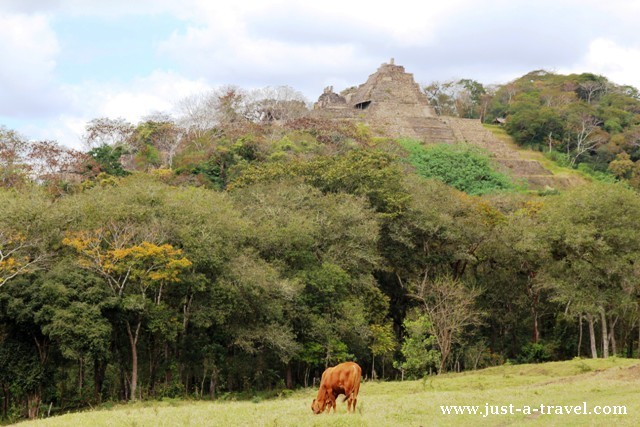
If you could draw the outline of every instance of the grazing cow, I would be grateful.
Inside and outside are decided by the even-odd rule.
[[[333,367],[327,368],[322,375],[317,397],[313,401],[311,407],[315,415],[325,411],[330,412],[331,408],[336,412],[336,398],[341,394],[345,395],[343,401],[347,399],[347,412],[355,411],[360,384],[362,370],[360,366],[353,362],[345,362]]]

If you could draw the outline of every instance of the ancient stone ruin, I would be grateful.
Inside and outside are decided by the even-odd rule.
[[[335,93],[332,86],[327,87],[314,105],[311,115],[317,117],[366,123],[375,135],[384,137],[395,138],[405,137],[419,140],[426,144],[466,142],[486,149],[496,161],[500,168],[517,179],[525,179],[531,188],[558,187],[566,187],[570,183],[554,176],[537,161],[522,159],[517,151],[495,137],[492,132],[484,128],[479,120],[437,116],[427,97],[416,83],[412,74],[406,72],[403,66],[395,65],[392,58],[390,63],[384,63],[361,85]]]

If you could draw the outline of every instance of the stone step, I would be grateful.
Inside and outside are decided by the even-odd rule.
[[[496,160],[502,170],[509,173],[513,176],[517,177],[538,176],[552,176],[552,173],[543,167],[538,161],[534,160],[503,158],[497,158]]]
[[[488,130],[484,128],[479,120],[469,119],[463,119],[450,117],[440,118],[446,126],[451,127],[458,140],[464,141],[468,143],[482,147],[492,153],[494,157],[518,159],[519,155],[516,150],[511,149],[503,142],[498,139]]]
[[[558,189],[567,189],[583,183],[583,182],[576,178],[563,176],[545,175],[542,176],[538,175],[532,175],[524,177],[527,180],[529,189],[538,190],[547,188]]]

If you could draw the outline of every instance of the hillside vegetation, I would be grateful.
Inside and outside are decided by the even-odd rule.
[[[639,186],[640,132],[640,93],[637,88],[613,83],[602,76],[589,73],[566,75],[557,74],[543,70],[536,70],[506,84],[486,87],[472,80],[464,79],[458,81],[436,82],[424,87],[432,104],[440,114],[480,119],[487,124],[500,119],[506,130],[519,145],[544,152],[546,156],[561,165],[579,169],[598,178],[614,177],[625,180],[635,187]]]
[[[174,399],[214,400],[231,393],[252,396],[309,386],[329,364],[355,359],[369,378],[412,379],[515,363],[567,360],[576,357],[639,357],[640,235],[640,200],[631,183],[608,179],[564,191],[525,192],[496,171],[484,152],[462,146],[425,147],[410,141],[376,138],[365,125],[304,117],[305,106],[292,91],[253,93],[228,88],[186,101],[180,118],[157,114],[134,125],[118,119],[97,118],[86,125],[87,153],[68,150],[51,141],[32,141],[8,129],[0,128],[0,363],[1,417],[13,421],[120,401]]]
[[[307,389],[266,400],[255,398],[251,401],[221,400],[215,403],[209,402],[167,401],[122,405],[20,424],[25,427],[49,427],[75,425],[110,426],[115,425],[156,426],[191,426],[214,425],[237,426],[324,426],[395,426],[436,425],[440,426],[517,425],[571,426],[576,425],[636,425],[640,406],[636,398],[639,388],[640,362],[618,359],[603,360],[580,360],[532,365],[504,366],[473,372],[436,376],[417,381],[393,382],[366,382],[361,386],[357,414],[346,414],[346,403],[338,403],[337,413],[313,415],[310,406],[316,390]],[[441,406],[474,405],[479,406],[477,415],[444,415]],[[585,415],[567,414],[567,406],[583,406],[585,401],[589,413],[597,406],[612,412],[608,415]],[[555,407],[542,414],[533,412],[529,415],[516,412],[516,408],[539,409],[541,404]],[[481,411],[487,411],[487,403],[492,408],[485,418]],[[513,414],[509,413],[509,405],[513,405]]]

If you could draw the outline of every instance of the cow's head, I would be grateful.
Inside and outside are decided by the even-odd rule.
[[[323,399],[313,399],[312,403],[311,408],[314,414],[318,414],[322,413],[325,409],[326,405],[326,401]]]

